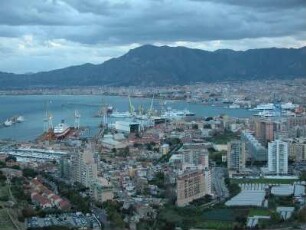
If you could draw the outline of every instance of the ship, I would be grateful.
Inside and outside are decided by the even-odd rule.
[[[114,111],[116,112],[112,112],[110,115],[110,117],[115,118],[128,118],[132,117],[132,114],[131,113],[127,111],[128,112],[120,112]]]
[[[266,103],[268,104],[260,104],[255,107],[255,108],[249,110],[252,111],[258,111],[271,110],[275,110],[275,104],[271,103]],[[281,109],[286,110],[292,110],[296,108],[298,106],[290,102],[286,102],[288,103],[283,103],[279,106],[281,106]]]
[[[254,115],[254,116],[265,117],[272,117],[287,116],[287,117],[290,116],[295,116],[295,113],[294,113],[290,111],[282,111],[280,112],[268,110],[263,110],[265,111],[261,111],[255,114]]]
[[[13,121],[9,119],[5,120],[7,121],[4,121],[3,125],[4,123],[4,126],[9,127],[13,125]]]
[[[24,121],[24,117],[23,116],[19,116],[16,118],[16,122],[19,123],[23,122]]]
[[[54,128],[53,132],[56,138],[60,138],[66,136],[70,130],[70,126],[67,125],[64,121],[63,119],[61,123],[60,123],[56,126]]]
[[[193,113],[186,109],[182,110],[174,110],[170,108],[168,108],[168,110],[162,113],[161,116],[162,118],[173,119],[180,119],[186,117],[195,116],[195,113]]]

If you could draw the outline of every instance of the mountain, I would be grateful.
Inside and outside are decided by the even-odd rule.
[[[119,58],[114,58],[97,65],[89,64],[79,65],[51,71],[32,74],[13,74],[0,72],[0,88],[19,88],[42,87],[94,86],[99,85],[120,86],[129,85],[148,86],[178,84],[183,84],[197,82],[209,82],[239,80],[285,79],[302,78],[306,78],[306,47],[296,49],[276,48],[254,49],[243,51],[236,51],[225,49],[212,52],[197,49],[193,49],[182,47],[175,47],[146,45],[133,49]]]

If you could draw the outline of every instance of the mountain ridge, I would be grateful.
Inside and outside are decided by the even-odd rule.
[[[52,87],[93,86],[101,85],[122,86],[135,85],[152,86],[176,84],[186,84],[196,82],[214,82],[219,81],[242,80],[283,79],[303,78],[306,77],[306,47],[296,48],[274,48],[252,49],[244,51],[236,51],[229,49],[221,49],[213,51],[208,51],[183,47],[158,46],[150,45],[144,45],[139,47],[132,49],[120,57],[110,59],[100,64],[96,64],[86,63],[81,65],[71,66],[65,68],[29,74],[17,74],[0,72],[0,88],[19,88]]]

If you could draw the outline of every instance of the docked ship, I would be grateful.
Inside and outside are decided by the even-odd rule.
[[[254,116],[265,117],[271,117],[286,116],[286,117],[291,116],[295,116],[295,113],[294,113],[290,111],[282,111],[280,112],[268,110],[263,110],[265,111],[261,111],[255,114],[254,115]]]
[[[193,113],[186,109],[184,110],[178,110],[168,109],[168,110],[161,114],[162,119],[163,118],[172,119],[180,119],[185,117],[194,116],[195,116],[195,113]]]
[[[13,125],[13,121],[9,119],[5,120],[7,121],[4,121],[3,125],[4,123],[4,126],[9,127]]]
[[[127,111],[128,112],[120,112],[114,111],[116,112],[112,112],[110,115],[110,117],[115,118],[131,118],[132,116],[132,114],[131,113]]]
[[[19,116],[16,118],[16,122],[19,123],[23,122],[24,121],[24,117],[23,116]]]
[[[66,136],[70,130],[70,126],[69,126],[63,121],[56,126],[54,128],[53,132],[56,138],[60,138]]]
[[[260,104],[255,107],[255,108],[249,110],[254,111],[262,111],[271,110],[275,110],[276,108],[275,104],[271,103],[266,103],[268,104]],[[284,103],[280,104],[281,108],[281,109],[286,110],[292,110],[298,107],[298,106],[294,104],[291,102],[286,102],[288,103]]]

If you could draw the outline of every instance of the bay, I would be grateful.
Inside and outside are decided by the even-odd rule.
[[[16,115],[21,115],[25,118],[24,122],[13,125],[9,127],[0,127],[0,139],[28,140],[32,140],[38,137],[43,132],[45,115],[47,106],[49,111],[53,116],[53,125],[55,126],[63,120],[70,125],[73,126],[74,122],[74,111],[78,110],[81,115],[81,126],[88,127],[90,133],[93,134],[97,132],[101,119],[94,116],[101,108],[102,103],[106,103],[113,106],[115,108],[120,112],[127,111],[129,107],[128,97],[112,96],[82,95],[35,95],[7,96],[0,96],[0,123],[4,122],[6,119]],[[225,114],[230,116],[243,118],[250,117],[253,113],[245,109],[231,109],[222,107],[188,103],[184,101],[166,101],[165,107],[170,107],[173,109],[187,109],[199,116],[216,116],[221,114]],[[150,107],[151,99],[145,98],[132,98],[131,100],[136,110],[139,106],[143,106],[146,110]],[[154,108],[160,107],[160,100],[154,100]]]

